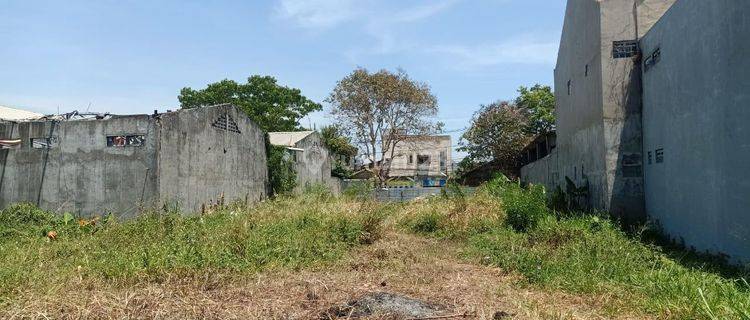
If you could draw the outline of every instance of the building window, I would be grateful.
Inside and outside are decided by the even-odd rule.
[[[417,158],[417,164],[420,165],[429,165],[430,163],[430,156],[428,155],[418,155]]]
[[[239,134],[242,134],[237,124],[231,116],[227,114],[223,114],[210,125],[213,127],[220,130],[227,131]]]
[[[115,136],[107,136],[107,147],[139,147],[144,144],[145,138],[143,135],[119,135]]]
[[[447,168],[447,153],[444,151],[440,151],[439,158],[439,162],[440,170],[443,172],[445,172]]]
[[[652,153],[650,150],[648,153],[648,164],[651,165],[652,163]]]
[[[32,148],[37,149],[50,149],[54,147],[58,144],[58,137],[54,137],[35,138],[31,138],[30,140]]]
[[[567,85],[567,94],[570,95],[571,95],[571,80],[568,80]]]
[[[635,56],[638,52],[638,42],[635,40],[628,40],[624,41],[613,41],[613,58],[618,59],[623,58],[627,58]]]
[[[655,150],[655,153],[656,163],[663,163],[664,161],[664,148]]]
[[[587,65],[589,64],[585,65],[585,77],[587,77],[589,73],[589,65]]]
[[[413,164],[413,154],[410,154],[408,157],[408,164]]]

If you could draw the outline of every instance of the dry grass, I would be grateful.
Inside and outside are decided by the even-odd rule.
[[[452,313],[476,315],[471,319],[491,319],[495,312],[503,311],[514,315],[513,319],[612,319],[612,315],[606,312],[605,300],[518,287],[518,275],[508,274],[499,269],[466,263],[460,259],[459,245],[391,232],[384,238],[373,245],[357,249],[345,259],[326,267],[299,271],[269,271],[242,277],[208,272],[201,277],[167,279],[162,283],[149,283],[128,287],[103,283],[71,282],[63,292],[42,297],[32,294],[20,297],[15,304],[6,307],[0,313],[1,318],[111,319],[198,319],[315,319],[329,307],[343,303],[369,292],[384,291],[403,294],[442,305]],[[620,315],[619,319],[644,318],[634,315]]]

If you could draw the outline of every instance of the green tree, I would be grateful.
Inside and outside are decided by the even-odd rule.
[[[326,126],[322,127],[320,131],[323,141],[326,146],[331,152],[333,157],[332,170],[332,175],[342,178],[348,178],[352,175],[352,171],[349,165],[349,160],[356,156],[358,149],[351,144],[351,139],[345,135],[339,126],[334,124],[335,125]],[[346,159],[340,159],[340,157],[344,157]]]
[[[550,86],[545,86],[537,84],[529,88],[521,86],[518,91],[519,95],[514,102],[516,106],[523,109],[528,119],[528,125],[526,130],[529,134],[536,135],[550,132],[555,129],[555,97]]]
[[[204,89],[197,90],[187,87],[183,88],[178,97],[182,108],[195,108],[226,103],[230,103],[238,107],[265,132],[288,131],[294,131],[302,129],[298,121],[311,112],[322,110],[322,106],[310,100],[301,94],[299,89],[279,85],[274,77],[254,75],[248,78],[246,83],[240,83],[226,79],[209,85]],[[272,146],[266,138],[267,162],[267,167],[269,178],[269,187],[272,194],[281,194],[290,192],[294,189],[296,182],[296,171],[285,147]]]
[[[263,130],[268,132],[301,130],[299,121],[309,113],[322,110],[322,106],[318,103],[312,101],[302,95],[299,89],[279,85],[274,77],[254,75],[247,79],[247,83],[240,83],[226,79],[209,85],[204,89],[197,90],[187,87],[182,89],[178,98],[182,108],[193,108],[228,103],[234,104],[247,114]]]
[[[464,151],[468,153],[468,159],[464,165],[468,166],[474,163],[497,161],[501,168],[507,170],[514,170],[518,165],[518,157],[521,151],[532,139],[527,130],[529,123],[525,110],[507,102],[496,102],[488,105],[482,105],[479,111],[474,114],[471,125],[461,137],[459,151]]]

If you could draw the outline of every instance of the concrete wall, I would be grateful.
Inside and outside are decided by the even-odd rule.
[[[308,187],[315,185],[322,185],[335,186],[331,176],[331,158],[329,150],[326,148],[319,133],[313,132],[306,137],[295,144],[294,148],[304,149],[304,151],[297,151],[297,160],[295,164],[295,168],[297,175],[297,191],[301,191]],[[331,191],[336,192],[336,190]]]
[[[22,139],[21,148],[12,150],[0,150],[0,159],[2,166],[0,173],[0,208],[18,202],[30,202],[46,209],[83,215],[101,215],[116,211],[123,216],[131,216],[137,213],[140,207],[153,205],[158,199],[158,191],[156,187],[156,130],[155,123],[146,115],[111,118],[106,120],[86,120],[76,121],[3,123],[0,127],[0,137]],[[107,135],[137,134],[146,136],[144,145],[137,147],[107,147]],[[35,149],[31,147],[30,139],[51,136],[58,141],[51,149]]]
[[[659,61],[644,72],[644,102],[643,113],[646,210],[677,241],[701,250],[726,254],[736,261],[750,262],[750,142],[750,89],[750,40],[750,2],[737,0],[713,0],[709,1],[681,0],[676,3],[642,40],[643,53],[647,56],[659,49],[661,54]],[[663,151],[663,162],[656,162],[656,150]]]
[[[589,183],[590,191],[589,206],[600,207],[604,205],[606,196],[603,188],[606,182],[603,145],[602,110],[601,27],[601,5],[598,1],[584,0],[572,0],[568,2],[555,75],[555,85],[557,128],[557,155],[558,161],[550,166],[535,166],[552,172],[546,173],[537,173],[536,177],[556,180],[551,182],[537,181],[549,186],[565,185],[565,176],[569,177],[579,185]],[[526,167],[525,172],[531,171]]]
[[[192,212],[199,212],[202,206],[215,202],[223,195],[226,201],[245,201],[252,203],[263,199],[266,194],[267,172],[264,133],[251,120],[235,107],[228,105],[199,108],[164,114],[159,118],[160,127],[158,168],[159,172],[159,192],[162,202],[179,204],[183,209]],[[229,123],[229,130],[224,129]]]
[[[569,0],[567,8],[555,74],[555,86],[557,126],[557,136],[556,161],[548,165],[532,165],[522,168],[522,180],[551,186],[564,185],[566,175],[579,185],[589,185],[588,205],[592,208],[606,210],[628,221],[644,218],[642,174],[624,173],[622,164],[641,159],[640,95],[639,71],[636,67],[637,57],[620,59],[615,59],[612,54],[614,41],[635,40],[638,34],[647,30],[674,0],[640,0],[636,2],[619,0]],[[551,179],[555,181],[539,180],[535,179]]]
[[[257,201],[265,196],[267,177],[264,137],[259,128],[235,108],[226,105],[167,113],[155,118],[147,115],[121,116],[98,120],[45,121],[13,123],[0,122],[0,139],[22,139],[20,149],[0,150],[0,208],[19,202],[29,202],[57,212],[69,212],[85,216],[113,213],[123,217],[133,216],[143,209],[167,203],[178,203],[185,212],[197,212],[203,203],[215,201],[223,194],[226,201],[238,200]],[[142,145],[119,147],[107,145],[107,136],[140,135],[144,137]],[[32,149],[31,139],[51,137],[58,141],[49,149]],[[223,115],[229,115],[240,133],[218,128],[215,122]]]

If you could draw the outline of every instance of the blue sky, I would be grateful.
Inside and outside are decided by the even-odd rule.
[[[564,0],[443,0],[421,1],[327,0],[215,1],[0,1],[0,104],[46,113],[64,112],[76,109],[126,114],[178,108],[177,96],[181,87],[203,88],[206,84],[226,78],[242,81],[251,74],[273,75],[282,84],[298,88],[312,100],[322,101],[338,81],[358,65],[372,70],[404,68],[414,79],[428,83],[439,100],[441,121],[446,122],[446,129],[464,128],[479,105],[501,99],[512,99],[519,85],[551,84],[565,7]],[[304,121],[320,125],[327,122],[324,112]]]

